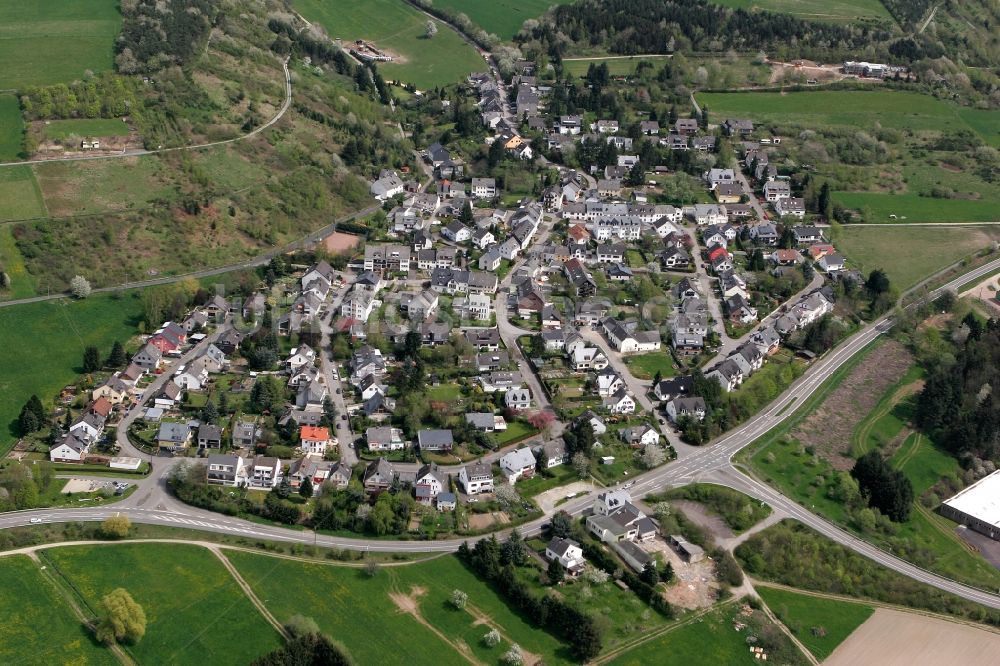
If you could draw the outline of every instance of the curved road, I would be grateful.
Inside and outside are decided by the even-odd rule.
[[[62,162],[106,160],[151,155],[181,151],[203,149],[238,142],[252,137],[269,128],[282,118],[290,106],[292,95],[290,72],[288,66],[288,57],[282,63],[285,81],[284,101],[278,112],[269,121],[245,134],[233,138],[200,144],[150,150],[136,150],[106,155],[92,155],[7,162],[0,162],[0,167],[4,167]]]
[[[840,367],[892,327],[892,319],[885,317],[864,328],[817,362],[784,393],[766,409],[742,426],[728,433],[709,446],[688,450],[675,462],[636,477],[631,490],[636,497],[702,479],[724,483],[765,501],[838,543],[898,573],[980,604],[1000,609],[1000,596],[962,584],[921,569],[860,539],[814,514],[771,488],[737,472],[731,463],[732,456],[789,417],[795,409]],[[179,503],[166,492],[165,482],[169,469],[159,469],[139,484],[139,489],[127,499],[113,506],[72,509],[42,509],[0,514],[0,529],[27,525],[33,520],[40,522],[98,521],[119,513],[127,515],[135,522],[203,530],[258,538],[367,551],[444,552],[455,550],[463,540],[419,541],[364,539],[317,535],[312,532],[263,525],[202,510]],[[932,296],[1000,268],[1000,258],[959,278],[933,292]],[[560,507],[573,514],[580,514],[593,503],[595,491],[574,499]],[[539,533],[546,517],[521,526],[522,533],[529,536]]]

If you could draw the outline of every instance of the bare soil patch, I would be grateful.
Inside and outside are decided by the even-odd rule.
[[[874,349],[866,359],[853,369],[815,411],[807,417],[790,434],[807,446],[813,446],[817,454],[839,470],[849,470],[855,462],[849,455],[850,437],[858,425],[878,403],[888,388],[900,379],[912,363],[912,357],[901,343],[891,340]]]
[[[827,666],[854,666],[858,664],[877,664],[881,666],[985,666],[995,664],[1000,653],[1000,635],[972,626],[895,610],[878,608],[871,617],[846,639],[823,664]]]
[[[354,249],[360,243],[360,237],[338,231],[333,233],[325,238],[323,242],[325,249],[329,252],[335,254],[347,253]]]
[[[719,586],[715,574],[714,562],[707,558],[697,563],[687,563],[661,538],[657,538],[640,546],[649,553],[660,553],[672,566],[676,579],[665,589],[664,596],[672,605],[691,610],[711,606],[717,599]]]
[[[482,529],[497,525],[508,524],[510,520],[509,516],[504,512],[494,512],[486,514],[473,514],[468,517],[468,522],[471,529]]]
[[[559,501],[565,498],[569,494],[573,493],[586,492],[591,490],[591,486],[590,482],[582,481],[576,481],[568,484],[539,493],[534,499],[542,511],[547,514],[554,508]]]

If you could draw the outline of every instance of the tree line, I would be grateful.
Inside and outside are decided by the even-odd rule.
[[[122,29],[117,41],[115,61],[118,71],[124,74],[151,73],[171,66],[188,64],[204,44],[218,16],[218,3],[208,0],[122,0],[120,6],[123,19]]]
[[[532,622],[566,641],[573,656],[581,661],[590,660],[601,652],[603,645],[603,638],[599,627],[594,617],[574,607],[555,595],[538,596],[523,582],[518,579],[515,570],[515,561],[509,548],[506,553],[494,535],[478,542],[471,549],[466,542],[459,547],[458,556],[476,572],[491,583],[495,589],[517,608],[526,614]]]

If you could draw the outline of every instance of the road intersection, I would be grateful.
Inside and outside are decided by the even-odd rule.
[[[770,504],[775,509],[801,522],[834,541],[898,573],[945,591],[992,608],[1000,608],[1000,595],[968,586],[927,571],[880,549],[822,518],[773,489],[738,471],[732,464],[733,456],[787,419],[842,366],[891,329],[893,322],[889,316],[866,326],[818,361],[763,411],[744,424],[704,447],[683,447],[676,461],[637,476],[631,484],[630,492],[637,497],[698,481],[707,481],[724,484]],[[114,505],[66,509],[39,509],[0,514],[0,529],[25,526],[32,523],[95,522],[117,514],[127,515],[133,522],[193,529],[253,538],[374,552],[450,552],[458,548],[464,539],[426,541],[349,538],[260,524],[184,505],[170,495],[165,485],[171,468],[157,460],[154,470],[130,497]],[[931,293],[930,298],[1000,268],[1000,260],[995,260],[962,276]],[[578,516],[592,505],[595,491],[574,498],[559,508]],[[519,527],[522,533],[529,536],[540,533],[547,516]]]

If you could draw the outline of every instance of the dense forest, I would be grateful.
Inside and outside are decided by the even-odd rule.
[[[809,57],[843,57],[873,45],[891,42],[892,36],[888,29],[856,25],[842,25],[808,22],[783,14],[729,9],[703,0],[584,0],[573,4],[561,5],[551,10],[543,20],[518,37],[522,43],[537,40],[545,45],[552,56],[560,55],[574,43],[585,48],[601,46],[620,54],[666,53],[677,51],[724,51],[730,49],[741,51],[766,50],[772,52],[793,45],[798,55]]]
[[[122,0],[121,7],[123,18],[122,30],[116,45],[116,64],[119,71],[126,74],[155,72],[173,65],[186,65],[203,46],[218,13],[217,3],[212,0]]]
[[[997,439],[1000,432],[1000,400],[996,390],[1000,385],[1000,321],[993,319],[984,324],[971,314],[963,319],[961,332],[968,332],[965,341],[957,346],[953,363],[943,362],[929,369],[926,384],[919,397],[916,417],[918,424],[935,440],[955,455],[971,454],[981,458],[995,459],[1000,452]]]

